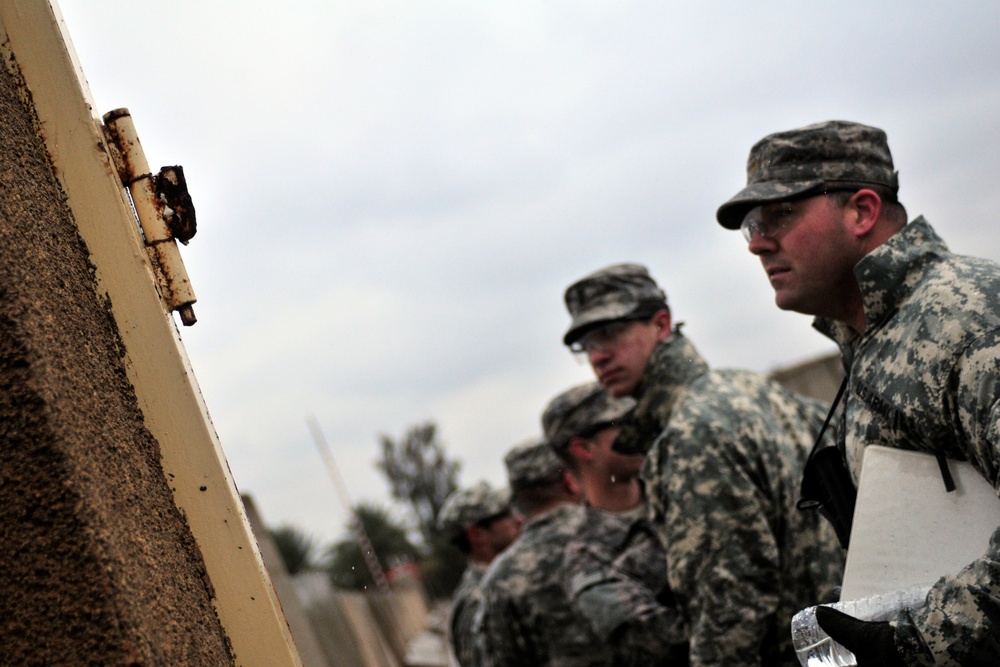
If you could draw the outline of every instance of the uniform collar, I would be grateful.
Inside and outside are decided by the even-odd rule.
[[[658,344],[651,355],[648,366],[637,388],[636,394],[637,400],[641,402],[643,396],[649,388],[654,386],[660,389],[674,385],[681,387],[689,385],[694,379],[708,372],[709,366],[694,346],[679,330],[675,329],[669,336]]]
[[[561,523],[566,516],[576,511],[582,511],[582,504],[569,501],[561,503],[537,516],[530,519],[522,526],[521,535],[536,530],[542,527],[554,523]]]
[[[906,279],[914,267],[948,252],[947,246],[923,217],[919,216],[866,256],[855,266],[854,272],[862,294],[866,320],[869,329],[877,326],[894,312],[898,305],[913,288],[912,282]],[[828,318],[817,317],[813,323],[813,327],[843,347],[856,337],[856,333],[847,325]]]

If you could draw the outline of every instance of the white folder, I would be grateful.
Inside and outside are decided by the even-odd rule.
[[[850,600],[913,586],[931,584],[944,575],[953,575],[986,552],[990,537],[1000,524],[1000,502],[991,486],[969,463],[948,460],[948,466],[957,488],[951,492],[946,491],[937,459],[932,455],[880,446],[867,446],[864,452],[856,506],[840,599]]]

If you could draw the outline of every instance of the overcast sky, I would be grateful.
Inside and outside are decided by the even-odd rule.
[[[58,0],[99,112],[129,107],[151,166],[182,164],[198,214],[199,234],[181,250],[196,293],[198,324],[180,332],[240,491],[252,494],[268,525],[293,524],[327,543],[343,535],[345,513],[307,428],[307,414],[319,420],[354,501],[388,501],[388,485],[374,467],[380,432],[397,438],[411,425],[434,419],[450,454],[463,461],[461,483],[504,482],[503,453],[539,431],[539,413],[554,394],[593,377],[560,343],[569,320],[561,300],[564,287],[590,271],[620,261],[644,262],[667,292],[675,317],[712,365],[766,371],[834,351],[805,316],[777,311],[764,274],[740,237],[714,223],[715,208],[744,185],[748,148],[765,134],[828,119],[856,120],[885,128],[900,176],[902,199],[912,216],[923,213],[956,251],[1000,259],[1000,148],[1000,4],[988,2],[683,2],[608,0],[319,0],[311,2]]]

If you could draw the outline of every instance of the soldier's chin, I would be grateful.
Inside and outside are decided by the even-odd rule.
[[[617,376],[616,376],[610,380],[600,382],[607,392],[616,398],[621,398],[629,395],[631,388],[625,379]]]
[[[786,290],[775,290],[775,303],[778,308],[785,311],[796,312],[808,315],[817,315],[816,309],[810,306],[807,301],[803,299],[799,296]]]
[[[779,309],[792,311],[796,310],[796,300],[795,295],[791,293],[786,289],[775,287],[774,292],[775,295],[774,300],[776,305]]]

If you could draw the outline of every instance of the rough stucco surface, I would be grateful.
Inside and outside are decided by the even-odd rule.
[[[146,428],[125,371],[122,346],[108,304],[98,298],[93,270],[35,129],[33,110],[20,98],[20,82],[6,67],[0,65],[0,569],[0,665],[233,665],[226,637],[212,605],[212,590],[194,540],[175,504],[161,468],[158,445]]]

